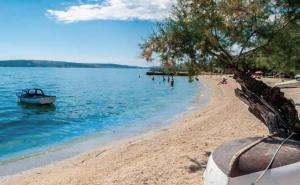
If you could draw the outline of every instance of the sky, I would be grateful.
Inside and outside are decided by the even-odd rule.
[[[152,33],[155,28],[156,23],[164,19],[169,13],[171,7],[174,0],[69,0],[0,0],[0,60],[25,59],[48,60],[54,60],[74,62],[99,63],[110,63],[125,64],[143,66],[147,65],[145,61],[140,57],[140,50],[138,45]]]

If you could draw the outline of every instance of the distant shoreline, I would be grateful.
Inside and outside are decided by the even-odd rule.
[[[110,63],[81,63],[71,62],[59,61],[39,60],[1,60],[0,63],[0,67],[32,67],[51,68],[123,68],[142,69],[146,69],[149,67],[145,67],[126,65]]]

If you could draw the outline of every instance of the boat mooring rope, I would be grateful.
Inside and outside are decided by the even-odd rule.
[[[296,134],[294,133],[293,133],[289,136],[283,141],[282,142],[275,152],[272,158],[267,167],[262,173],[262,174],[256,179],[257,180],[250,185],[255,185],[259,182],[269,169],[273,163],[278,153],[283,145],[294,135]]]

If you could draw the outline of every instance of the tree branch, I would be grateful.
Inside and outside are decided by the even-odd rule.
[[[212,37],[217,41],[217,48],[219,48],[225,55],[228,59],[230,62],[233,58],[229,52],[222,46],[217,36],[213,34],[212,30],[211,32],[210,32]],[[215,45],[213,43],[210,44]]]
[[[245,43],[244,43],[242,48],[238,56],[238,60],[239,60],[243,52],[246,47],[246,46],[252,37],[256,32],[257,31],[253,31],[247,39]]]
[[[276,35],[277,34],[286,28],[290,23],[296,19],[295,17],[289,20],[280,28],[275,31],[272,32],[270,37],[266,43],[258,47],[248,51],[244,53],[242,53],[238,56],[240,57],[238,58],[243,57],[250,55],[259,50],[267,46],[268,45],[269,45]]]

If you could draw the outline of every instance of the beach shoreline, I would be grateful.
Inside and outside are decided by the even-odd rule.
[[[43,148],[38,151],[34,151],[29,155],[22,156],[18,158],[14,158],[0,163],[0,179],[9,176],[17,175],[17,174],[37,168],[41,168],[50,164],[55,163],[88,153],[97,149],[111,147],[122,144],[145,137],[146,135],[150,135],[160,131],[163,129],[167,129],[179,120],[181,120],[192,115],[196,111],[207,104],[210,99],[210,88],[203,82],[199,82],[199,88],[197,93],[191,99],[190,105],[166,120],[161,118],[157,121],[150,120],[148,124],[144,124],[146,127],[141,128],[132,126],[128,128],[119,128],[114,130],[96,133],[88,136],[81,137],[57,144]]]
[[[167,127],[160,130],[151,131],[110,146],[99,148],[71,158],[27,171],[22,172],[18,174],[0,178],[0,183],[9,185],[16,184],[20,185],[25,184],[201,184],[202,173],[208,156],[222,142],[241,137],[253,136],[267,134],[266,128],[252,115],[247,111],[247,106],[234,96],[234,88],[239,87],[233,79],[229,79],[229,83],[225,85],[216,85],[221,76],[211,76],[207,75],[200,78],[211,88],[211,98],[207,105],[198,109],[186,117],[171,124]]]

